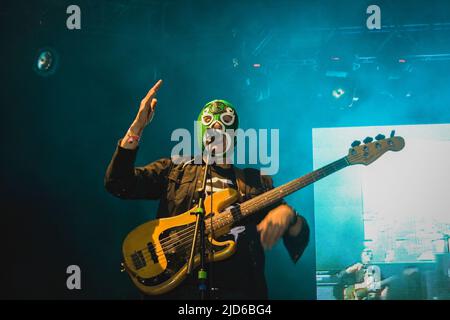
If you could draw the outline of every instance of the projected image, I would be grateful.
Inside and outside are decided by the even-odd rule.
[[[436,275],[448,273],[448,237],[450,233],[450,173],[448,169],[450,162],[450,124],[430,125],[336,128],[313,129],[313,143],[314,169],[317,169],[345,155],[354,139],[362,140],[367,136],[375,137],[379,132],[388,135],[393,128],[407,143],[401,152],[389,152],[369,166],[351,166],[314,184],[318,294],[319,300],[325,291],[320,289],[321,285],[337,283],[339,276],[345,275],[354,269],[365,270],[366,265],[376,265],[380,267],[381,279],[392,275],[403,279],[404,272],[412,268],[418,272],[421,277],[421,285],[427,282],[436,282]],[[361,255],[365,252],[370,252],[370,261],[363,263]],[[422,294],[427,297],[438,294],[427,289]]]

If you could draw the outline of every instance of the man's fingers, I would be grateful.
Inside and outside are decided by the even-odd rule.
[[[282,235],[283,233],[283,227],[277,224],[273,224],[270,220],[264,220],[259,224],[257,226],[257,231],[260,232],[260,237],[261,243],[264,249],[270,249],[278,240]]]
[[[275,234],[275,230],[274,226],[271,226],[267,232],[266,242],[266,246],[270,249],[270,248],[272,245]]]
[[[283,228],[280,227],[277,232],[277,234],[275,238],[274,244],[281,238],[284,232]]]
[[[147,116],[146,121],[147,123],[151,121],[153,119],[155,108],[157,103],[157,99],[155,98],[153,98],[150,105],[150,109],[148,110],[147,111]]]
[[[144,99],[147,100],[149,100],[154,96],[161,86],[163,81],[161,79],[156,82],[156,83],[148,92]]]
[[[258,224],[257,227],[257,231],[259,232],[264,229],[265,225],[266,225],[266,221],[264,220]]]
[[[157,103],[157,99],[155,98],[153,98],[151,102],[151,110],[154,111],[154,109]]]
[[[266,225],[263,231],[263,236],[262,240],[263,246],[265,249],[270,248],[271,239],[273,236],[273,225],[270,220],[266,223]]]
[[[257,227],[257,231],[260,232],[260,241],[264,249],[266,248],[265,242],[266,230],[266,221],[264,220],[258,224]]]
[[[267,233],[267,226],[262,226],[260,229],[260,240],[263,247],[265,249],[267,245],[266,246],[267,239],[266,241]]]
[[[269,224],[269,226],[265,240],[266,244],[266,246],[270,249],[273,247],[282,236],[284,232],[284,228],[281,225],[277,224]]]

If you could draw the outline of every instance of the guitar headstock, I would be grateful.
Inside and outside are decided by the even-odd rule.
[[[358,164],[369,165],[380,157],[388,151],[399,151],[403,149],[405,145],[405,142],[403,138],[399,136],[394,136],[395,131],[394,130],[389,138],[385,138],[385,136],[380,134],[375,137],[375,141],[370,137],[365,138],[362,145],[360,141],[353,142],[351,147],[347,156],[347,160],[350,165]]]

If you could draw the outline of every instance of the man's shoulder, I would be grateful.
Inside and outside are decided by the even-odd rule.
[[[193,164],[197,162],[195,161],[197,157],[177,156],[173,156],[169,157],[165,157],[155,160],[148,165],[160,163],[163,164],[168,164],[176,166],[180,165],[182,166],[186,164]]]
[[[169,159],[173,165],[173,167],[179,170],[183,170],[190,167],[202,164],[202,160],[201,156],[182,156],[176,155],[169,158]]]

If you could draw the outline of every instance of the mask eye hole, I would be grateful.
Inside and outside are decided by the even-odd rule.
[[[213,118],[211,115],[205,114],[207,115],[203,115],[202,118],[202,122],[204,125],[208,125],[212,122]]]
[[[230,125],[234,123],[234,116],[229,114],[222,114],[221,117],[222,122],[227,125]]]

